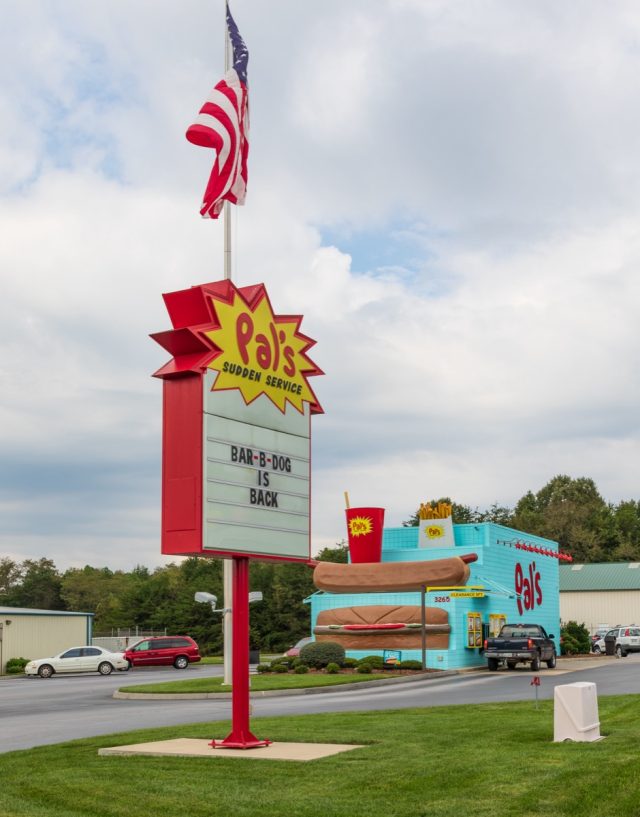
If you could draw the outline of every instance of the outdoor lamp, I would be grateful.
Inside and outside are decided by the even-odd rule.
[[[206,592],[196,592],[194,596],[194,600],[198,602],[211,604],[212,610],[215,610],[217,602],[217,596]]]

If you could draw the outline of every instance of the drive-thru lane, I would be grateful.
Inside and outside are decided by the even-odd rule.
[[[227,700],[204,699],[171,701],[161,700],[116,700],[112,697],[114,690],[123,685],[174,680],[178,677],[199,677],[222,674],[219,666],[192,667],[180,674],[170,669],[140,670],[104,677],[93,675],[57,677],[46,681],[21,677],[0,682],[0,751],[8,751],[80,738],[133,730],[200,722],[212,722],[212,737],[224,737],[213,722],[231,719],[231,702]],[[532,672],[523,669],[490,673],[485,670],[395,685],[280,697],[256,697],[252,700],[253,718],[294,714],[375,710],[535,699],[535,689],[531,685]],[[552,698],[555,685],[583,681],[596,682],[598,695],[640,693],[640,655],[632,655],[625,659],[582,662],[559,661],[558,670],[541,670],[540,699]]]

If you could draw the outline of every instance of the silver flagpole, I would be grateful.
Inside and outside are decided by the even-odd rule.
[[[233,567],[233,560],[228,558],[223,560],[223,590],[224,598],[223,629],[223,656],[224,668],[223,685],[232,686],[232,629],[233,613],[232,609]],[[231,259],[231,214],[229,201],[225,201],[223,205],[224,233],[224,280],[231,280],[232,276]],[[225,18],[224,22],[225,42],[225,74],[230,69],[231,52],[226,19],[227,4],[226,0],[224,4]]]

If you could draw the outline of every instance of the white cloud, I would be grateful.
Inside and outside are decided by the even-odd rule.
[[[250,49],[252,120],[249,198],[234,216],[234,279],[239,285],[266,282],[276,312],[304,314],[302,329],[317,341],[312,357],[327,373],[312,383],[327,413],[314,420],[314,544],[329,544],[343,537],[342,492],[348,488],[353,502],[385,505],[389,523],[399,524],[427,497],[446,494],[473,506],[512,503],[559,472],[591,476],[609,501],[637,496],[640,388],[637,383],[639,130],[638,96],[640,15],[634,3],[565,5],[521,2],[458,3],[411,0],[327,0],[321,7],[284,0],[242,0],[233,10]],[[198,206],[212,160],[208,151],[189,145],[182,135],[222,71],[222,17],[198,0],[176,9],[150,2],[52,5],[34,0],[14,6],[3,21],[0,45],[12,70],[1,91],[0,188],[1,362],[0,441],[5,519],[0,548],[16,558],[51,556],[58,564],[159,562],[160,384],[149,377],[167,358],[146,336],[170,326],[160,294],[222,277],[222,225],[198,220]]]

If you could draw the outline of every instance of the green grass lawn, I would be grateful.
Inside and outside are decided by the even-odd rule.
[[[178,737],[223,738],[229,732],[229,723],[198,724],[113,735],[1,755],[0,817],[156,817],[160,814],[196,817],[427,817],[530,817],[636,817],[640,812],[640,717],[640,695],[600,698],[601,733],[608,737],[599,743],[553,743],[553,701],[543,701],[538,710],[532,701],[421,709],[252,719],[252,731],[260,738],[284,741],[363,743],[366,747],[308,763],[256,760],[251,755],[238,758],[206,758],[98,757],[97,748]]]
[[[298,689],[323,686],[331,686],[377,680],[394,676],[393,672],[365,674],[302,674],[288,673],[280,674],[272,673],[250,675],[250,686],[252,691],[291,689]],[[223,677],[184,679],[174,681],[150,684],[128,685],[120,688],[120,692],[167,693],[173,694],[210,692],[229,693],[230,688],[223,685]]]

